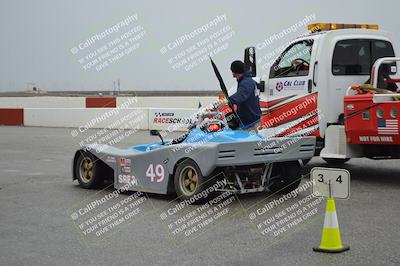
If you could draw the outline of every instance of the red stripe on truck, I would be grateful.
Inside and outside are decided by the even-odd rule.
[[[267,110],[263,112],[261,119],[261,123],[263,127],[276,127],[295,120],[300,118],[312,112],[317,112],[317,92],[313,93],[278,106]]]
[[[0,108],[0,125],[24,125],[24,109],[18,108]]]
[[[116,106],[116,97],[86,97],[86,108],[115,108]]]

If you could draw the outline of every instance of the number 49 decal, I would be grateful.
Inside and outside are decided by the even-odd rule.
[[[151,182],[162,182],[164,179],[164,169],[162,165],[160,164],[158,164],[154,167],[153,163],[152,165],[151,163],[146,171],[146,176],[149,177]]]

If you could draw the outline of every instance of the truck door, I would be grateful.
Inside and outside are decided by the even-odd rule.
[[[316,49],[316,40],[310,38],[297,41],[288,46],[271,67],[267,84],[266,97],[261,97],[261,105],[263,112],[262,120],[262,125],[265,129],[264,134],[270,136],[277,136],[296,135],[295,131],[301,135],[305,128],[304,124],[306,120],[315,116],[316,106],[316,92],[313,99],[311,99],[305,103],[306,98],[311,96],[313,73]],[[312,126],[316,125],[308,123]]]

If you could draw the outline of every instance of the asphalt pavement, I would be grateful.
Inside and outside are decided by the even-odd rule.
[[[74,151],[79,147],[79,141],[70,134],[72,129],[28,127],[0,127],[0,265],[230,265],[400,265],[400,160],[385,160],[353,159],[341,166],[351,172],[351,195],[349,200],[335,201],[343,242],[350,245],[350,250],[340,254],[315,253],[311,249],[319,244],[324,216],[325,201],[309,198],[309,190],[302,191],[295,197],[285,199],[273,208],[268,203],[281,200],[283,196],[261,193],[223,198],[212,208],[207,209],[201,205],[180,206],[173,195],[169,196],[146,194],[139,197],[133,193],[124,193],[107,202],[108,207],[130,201],[136,206],[121,224],[113,223],[111,231],[103,235],[85,234],[81,228],[88,229],[89,215],[80,220],[73,216],[89,202],[102,200],[115,191],[112,187],[94,190],[81,189],[71,178],[71,162]],[[139,131],[122,140],[117,146],[121,147],[155,141],[156,137],[152,136],[146,131]],[[276,228],[270,227],[271,232],[261,231],[262,223],[273,218],[287,219]],[[178,232],[187,217],[192,219],[193,223],[201,221],[196,230]],[[306,167],[305,172],[309,172],[312,167],[329,165],[315,157]],[[290,215],[296,212],[301,213],[301,221],[290,220]],[[182,206],[181,216],[169,214]],[[209,222],[201,217],[211,214],[214,220]],[[309,179],[305,178],[301,186],[306,186]],[[257,219],[250,218],[256,212]],[[268,206],[272,209],[266,215]],[[169,218],[164,219],[165,212]]]

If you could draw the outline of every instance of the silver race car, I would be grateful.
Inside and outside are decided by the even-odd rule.
[[[218,183],[217,191],[230,191],[236,193],[245,193],[265,191],[269,190],[275,192],[280,191],[285,193],[296,189],[301,182],[302,166],[301,161],[308,160],[314,156],[315,144],[315,137],[267,139],[256,133],[236,129],[232,124],[234,112],[224,114],[218,106],[213,110],[198,114],[196,123],[184,134],[176,139],[168,140],[163,140],[161,132],[151,129],[151,135],[158,136],[161,140],[155,143],[132,146],[125,149],[121,149],[106,145],[94,144],[87,145],[78,150],[73,157],[73,180],[77,179],[82,188],[95,188],[102,184],[107,179],[112,181],[116,189],[164,194],[176,193],[183,200],[187,199]],[[213,63],[214,70],[221,81],[219,73]],[[227,95],[226,89],[222,83],[222,91]]]

